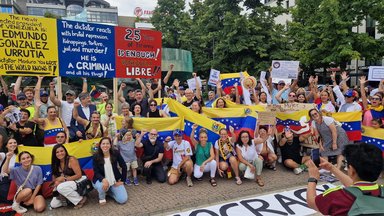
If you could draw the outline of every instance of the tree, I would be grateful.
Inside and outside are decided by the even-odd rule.
[[[366,33],[357,32],[353,32],[353,27],[359,26],[361,22],[371,15],[378,14],[373,11],[380,7],[381,15],[384,11],[382,1],[372,0],[296,0],[296,7],[291,10],[293,18],[293,22],[289,24],[289,35],[292,42],[293,48],[291,52],[292,57],[298,59],[303,64],[311,68],[326,68],[330,62],[335,62],[345,68],[347,63],[354,59],[379,60],[383,55],[383,44],[381,40],[377,40]]]

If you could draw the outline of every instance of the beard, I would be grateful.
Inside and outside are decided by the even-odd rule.
[[[153,143],[156,142],[157,138],[149,138],[149,141]]]

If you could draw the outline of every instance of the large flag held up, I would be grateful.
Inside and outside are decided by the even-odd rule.
[[[240,73],[230,73],[220,74],[220,78],[223,91],[227,94],[230,94],[232,86],[233,87],[236,82],[238,86],[237,87],[240,95],[242,95],[242,87],[240,81],[241,75],[242,74],[244,77],[244,78],[249,76],[250,75],[246,72],[242,72]]]

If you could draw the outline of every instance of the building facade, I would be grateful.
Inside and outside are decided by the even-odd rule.
[[[22,0],[17,1],[15,0],[0,0],[0,13],[15,14],[23,14],[23,10],[18,3],[19,1],[23,6],[23,2],[25,5],[25,0],[24,1]]]

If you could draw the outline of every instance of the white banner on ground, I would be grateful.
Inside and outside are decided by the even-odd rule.
[[[216,84],[220,78],[220,71],[213,69],[210,70],[210,75],[208,83],[208,85],[215,86],[216,86]]]
[[[379,81],[384,80],[384,67],[382,66],[370,66],[369,69],[368,80],[371,81]]]
[[[312,209],[307,207],[306,198],[306,188],[302,188],[298,189],[276,193],[244,199],[227,203],[212,206],[204,208],[195,209],[193,210],[175,214],[172,216],[190,216],[194,215],[209,216],[226,215],[230,216],[239,215],[243,216],[266,215],[264,216],[273,215],[310,215],[317,212]],[[335,186],[331,184],[317,185],[317,194],[323,193],[326,190]]]
[[[299,68],[299,61],[283,61],[276,60],[272,61],[272,71],[271,76],[272,78],[289,79],[297,79]]]
[[[195,90],[196,88],[196,83],[195,78],[191,78],[193,79],[188,79],[187,81],[189,89]],[[200,78],[198,75],[197,80],[198,84],[199,83],[200,88],[202,87],[202,83]]]

